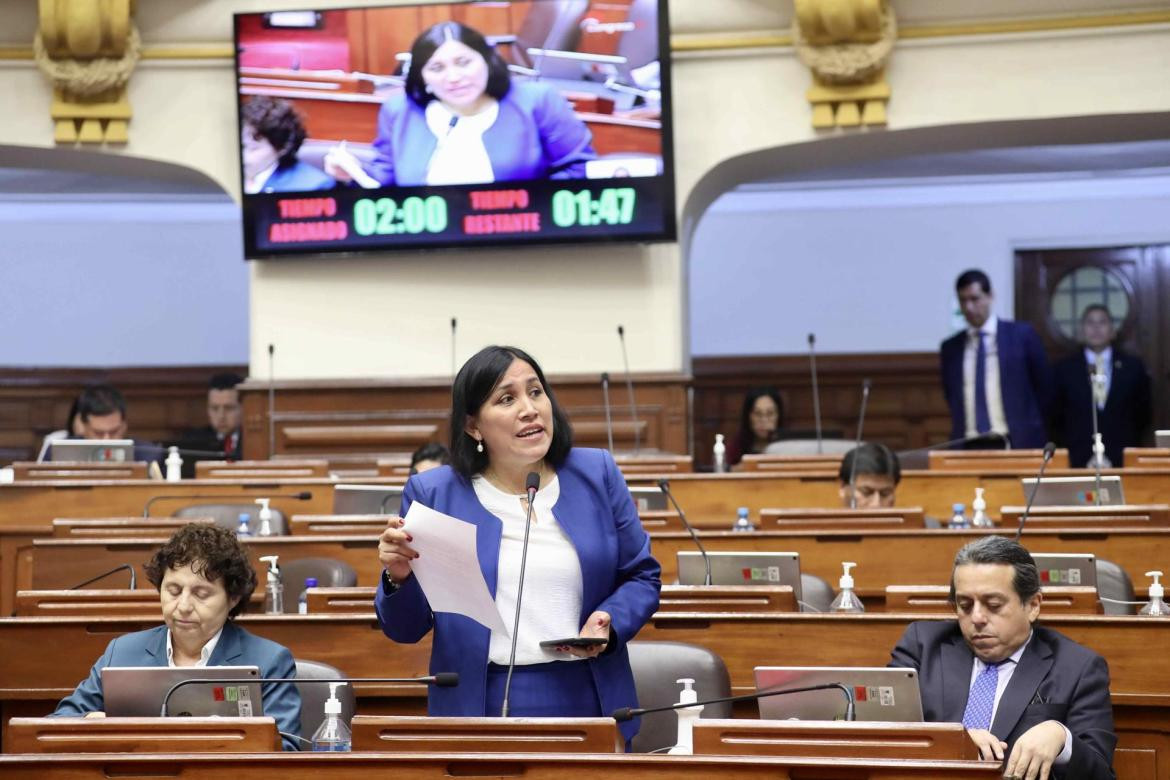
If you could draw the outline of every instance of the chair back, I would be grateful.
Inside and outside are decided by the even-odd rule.
[[[1110,599],[1114,601],[1136,601],[1135,591],[1129,575],[1117,564],[1111,561],[1095,557],[1098,596],[1102,598],[1102,610],[1104,615],[1135,615],[1138,607],[1134,605],[1112,603],[1103,599]]]
[[[303,683],[296,683],[302,701],[301,718],[301,735],[303,739],[310,740],[325,718],[324,706],[329,697],[330,686],[326,683]],[[301,659],[295,660],[297,678],[307,680],[324,680],[337,679],[345,676],[339,669],[324,663]],[[355,696],[352,684],[344,684],[337,687],[337,696],[341,705],[341,717],[348,726],[355,712]],[[303,749],[308,746],[302,743]]]
[[[289,613],[297,613],[300,593],[305,589],[305,580],[310,577],[316,578],[318,586],[323,588],[344,587],[354,587],[357,583],[356,571],[346,562],[330,558],[317,557],[283,560],[280,566],[282,582],[284,586],[284,612]]]
[[[798,605],[801,612],[828,612],[836,593],[827,581],[818,576],[802,571],[801,576],[802,603]]]
[[[632,641],[627,645],[640,707],[665,706],[677,702],[682,688],[676,681],[682,677],[696,680],[693,686],[700,700],[731,696],[730,677],[723,661],[718,655],[703,647],[684,643],[663,641]],[[632,743],[634,752],[652,752],[675,746],[677,739],[677,716],[675,712],[668,711],[642,716],[640,728]],[[706,705],[701,714],[701,718],[729,718],[733,715],[731,703]]]

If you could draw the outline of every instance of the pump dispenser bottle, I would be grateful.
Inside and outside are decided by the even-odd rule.
[[[844,572],[839,581],[840,591],[831,603],[829,612],[860,613],[865,612],[864,605],[854,591],[854,579],[851,575],[850,570],[858,564],[854,562],[842,562]]]
[[[715,436],[715,442],[713,448],[713,461],[715,473],[723,473],[727,471],[726,454],[726,447],[724,441],[724,435],[717,433]]]
[[[351,751],[352,741],[351,731],[341,716],[341,705],[336,696],[337,686],[346,684],[341,682],[329,682],[330,695],[324,706],[325,718],[315,732],[311,741],[313,751],[346,752]]]
[[[259,527],[258,525],[257,536],[265,537],[275,535],[272,525],[273,515],[269,505],[270,503],[270,498],[260,498],[255,501],[261,508],[258,515]]]
[[[279,568],[277,555],[261,556],[260,560],[268,563],[267,579],[265,593],[265,603],[264,608],[265,614],[283,614],[283,585]]]
[[[703,705],[699,705],[675,710],[678,720],[678,729],[676,743],[668,752],[669,754],[688,755],[693,754],[693,724],[698,720],[703,709]],[[694,679],[688,678],[683,678],[675,681],[683,686],[678,704],[693,704],[698,701],[697,692],[693,689]]]
[[[1166,617],[1170,616],[1170,609],[1164,600],[1164,587],[1160,582],[1160,578],[1163,574],[1162,571],[1149,571],[1144,574],[1155,579],[1149,587],[1149,601],[1139,612],[1139,616]]]

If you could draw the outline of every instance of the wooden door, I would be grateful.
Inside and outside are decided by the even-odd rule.
[[[1050,359],[1056,362],[1078,349],[1079,321],[1085,307],[1091,303],[1106,303],[1114,317],[1119,347],[1143,358],[1153,380],[1154,425],[1158,429],[1170,428],[1170,405],[1167,394],[1170,389],[1170,245],[1154,245],[1083,249],[1054,249],[1017,251],[1015,263],[1015,315],[1018,320],[1030,322],[1041,336]]]

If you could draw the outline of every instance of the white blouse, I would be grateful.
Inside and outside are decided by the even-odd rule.
[[[483,141],[483,133],[495,123],[499,112],[499,103],[493,100],[487,108],[473,116],[459,116],[451,112],[437,100],[433,100],[425,108],[425,117],[428,127],[438,140],[428,165],[426,180],[429,185],[490,183],[496,181],[490,158]]]
[[[579,624],[583,597],[582,573],[576,550],[553,514],[552,509],[559,496],[559,481],[555,476],[535,495],[518,635],[516,661],[518,665],[536,664],[556,660],[578,660],[573,655],[540,648],[540,641],[578,636],[581,628]],[[477,498],[486,509],[501,520],[503,526],[498,565],[498,576],[495,602],[509,635],[492,632],[488,661],[506,666],[511,650],[511,632],[514,620],[525,524],[524,496],[504,493],[478,474],[472,481]]]

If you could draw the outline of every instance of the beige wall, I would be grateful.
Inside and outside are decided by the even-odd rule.
[[[595,372],[621,368],[615,326],[625,324],[633,370],[676,370],[685,368],[685,271],[677,244],[666,245],[393,254],[380,258],[254,263],[252,286],[252,361],[258,375],[267,375],[266,346],[278,344],[277,377],[428,376],[450,371],[449,322],[453,315],[460,321],[459,359],[487,342],[515,343],[531,350],[553,372]],[[1112,112],[1170,110],[1170,24],[1070,31],[934,37],[899,42],[889,76],[894,92],[890,110],[891,129],[958,122]],[[228,40],[230,12],[296,4],[229,0],[152,0],[140,4],[139,21],[148,46],[191,47],[199,59],[144,59],[134,77],[130,94],[135,111],[127,154],[168,160],[200,169],[238,196],[231,60],[201,56]],[[788,47],[679,52],[673,69],[678,203],[714,164],[740,153],[813,138],[803,94],[809,78]],[[672,22],[680,42],[693,43],[712,33],[753,34],[775,32],[785,23],[782,0],[675,0]],[[43,79],[28,59],[0,59],[0,106],[20,106],[0,119],[0,143],[49,145],[48,97]],[[7,22],[0,45],[28,42],[36,22],[27,0],[0,0],[0,18]],[[894,2],[910,18],[938,24],[938,4]],[[1053,5],[1046,2],[1011,3],[1014,10]],[[1096,3],[1096,8],[1116,8],[1119,3]]]

